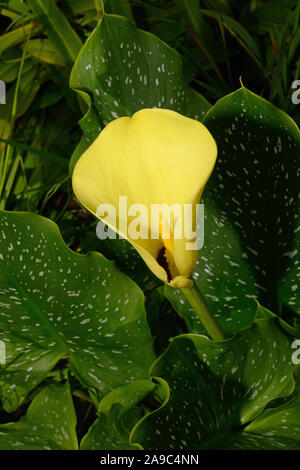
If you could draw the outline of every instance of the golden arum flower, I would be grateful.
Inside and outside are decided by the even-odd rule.
[[[132,244],[155,275],[163,281],[175,287],[185,288],[192,284],[190,276],[197,260],[197,251],[194,246],[196,238],[196,209],[202,193],[215,164],[217,153],[216,143],[207,128],[199,122],[166,109],[144,109],[135,113],[132,117],[121,117],[109,123],[78,161],[73,172],[73,189],[80,202],[91,212]],[[115,215],[105,213],[105,208],[115,207]],[[172,208],[168,218],[162,207]],[[134,227],[139,236],[131,236]],[[180,210],[189,217],[179,217]],[[153,208],[159,209],[154,218]],[[187,212],[186,207],[192,209]]]

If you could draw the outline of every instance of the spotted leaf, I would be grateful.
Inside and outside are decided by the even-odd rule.
[[[76,417],[68,382],[64,384],[52,384],[47,386],[34,398],[27,411],[26,415],[18,421],[0,425],[0,450],[74,450],[78,449],[76,430]]]
[[[49,220],[31,213],[0,212],[0,340],[5,344],[6,363],[0,367],[0,395],[4,408],[9,411],[14,410],[30,390],[37,386],[60,359],[68,358],[71,369],[84,386],[92,387],[102,394],[137,379],[146,378],[148,369],[153,359],[152,339],[146,322],[143,295],[139,288],[111,262],[96,252],[84,256],[73,252],[63,243],[56,225]]]
[[[258,440],[258,444],[268,442],[273,448],[282,449],[288,447],[299,451],[300,439],[300,428],[299,424],[300,420],[300,396],[294,400],[289,401],[287,404],[277,408],[270,408],[266,410],[257,418],[245,428],[245,432],[250,434],[249,439],[252,433],[255,435],[264,436]]]
[[[130,116],[140,109],[156,107],[168,108],[197,119],[202,119],[210,105],[201,95],[187,86],[183,77],[181,56],[158,38],[147,32],[138,29],[126,18],[113,15],[104,14],[101,20],[82,48],[73,68],[71,76],[71,87],[79,92],[83,96],[89,107],[89,111],[81,123],[84,132],[90,140],[94,140],[102,127],[117,117]]]
[[[278,397],[288,395],[293,391],[294,385],[293,372],[297,366],[292,363],[292,339],[280,326],[276,319],[257,320],[252,326],[237,333],[232,339],[220,342],[214,342],[203,336],[191,334],[176,337],[167,350],[154,364],[151,370],[151,376],[160,377],[168,383],[170,390],[170,395],[161,408],[142,419],[133,432],[131,441],[142,445],[145,450],[174,449],[179,450],[222,449],[241,448],[245,449],[260,448],[294,448],[300,444],[300,432],[295,436],[295,425],[283,434],[278,431],[279,440],[265,434],[275,427],[279,430],[282,424],[275,408],[269,423],[265,420],[265,427],[261,426],[259,416],[267,405]],[[290,420],[295,424],[295,420],[292,416]]]

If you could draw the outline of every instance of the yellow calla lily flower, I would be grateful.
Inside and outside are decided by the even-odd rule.
[[[131,117],[122,117],[110,122],[76,163],[73,175],[73,190],[80,202],[91,212],[106,222],[111,228],[129,241],[139,253],[153,273],[161,280],[175,287],[185,288],[192,285],[191,274],[197,259],[197,250],[188,248],[195,239],[196,219],[196,206],[200,201],[203,190],[214,167],[217,155],[216,143],[207,128],[199,122],[167,109],[144,109],[137,112]],[[163,205],[180,208],[183,214],[186,204],[191,207],[189,224],[184,218],[181,237],[177,236],[180,221],[174,210],[168,220],[163,213],[158,218],[158,227],[156,231],[148,229],[152,224],[151,213],[153,205]],[[127,207],[143,207],[144,211],[139,213],[138,221],[133,218],[137,215],[135,210],[128,213],[120,207],[120,197],[126,198]],[[116,210],[116,218],[105,217],[99,210],[101,204],[112,205]],[[140,238],[131,237],[127,230],[134,223],[140,230]]]

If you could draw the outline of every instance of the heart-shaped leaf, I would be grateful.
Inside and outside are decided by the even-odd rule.
[[[146,378],[154,356],[151,337],[145,316],[143,293],[133,282],[100,254],[94,252],[84,256],[71,251],[63,242],[56,225],[49,220],[31,213],[0,212],[0,338],[6,345],[6,365],[0,369],[0,390],[4,408],[9,411],[14,410],[30,390],[37,386],[60,359],[68,357],[72,371],[85,386],[94,388],[103,394],[137,379]]]
[[[211,448],[215,449],[223,447],[230,448],[235,446],[236,439],[240,446],[247,449],[256,446],[255,441],[259,444],[261,436],[255,440],[255,436],[248,434],[242,439],[247,430],[244,426],[255,419],[271,401],[278,397],[290,394],[294,387],[293,372],[297,366],[292,362],[292,338],[281,328],[277,319],[258,320],[250,327],[239,332],[232,339],[220,342],[214,342],[203,336],[191,334],[175,338],[165,353],[156,361],[151,371],[152,375],[164,379],[170,387],[170,397],[162,407],[142,420],[136,428],[131,440],[132,443],[139,443],[147,450],[167,449],[186,450]],[[294,428],[289,436],[294,439]]]
[[[0,450],[74,450],[78,449],[76,430],[76,416],[70,391],[69,382],[63,384],[52,384],[47,386],[34,398],[27,411],[26,415],[16,422],[0,425]]]
[[[83,96],[89,107],[88,113],[81,121],[82,128],[87,137],[93,140],[97,137],[102,126],[121,116],[130,116],[139,109],[157,107],[172,109],[197,119],[202,119],[210,105],[200,94],[188,87],[183,78],[182,63],[181,57],[178,53],[152,34],[138,29],[127,18],[104,14],[101,20],[82,48],[73,68],[70,83],[72,88],[76,90]]]
[[[288,311],[299,312],[300,307],[299,284],[300,266],[299,262],[300,236],[299,223],[300,151],[300,135],[298,127],[290,117],[270,103],[243,87],[237,91],[221,99],[209,110],[203,121],[216,140],[218,148],[217,164],[205,190],[203,198],[205,209],[204,246],[199,252],[198,262],[193,277],[211,310],[216,316],[226,332],[231,333],[250,324],[255,316],[255,298],[278,315]],[[191,331],[203,332],[191,310],[178,292],[169,289],[167,295],[182,315],[189,319],[192,325]]]

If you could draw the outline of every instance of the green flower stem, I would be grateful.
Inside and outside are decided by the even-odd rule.
[[[191,306],[199,317],[203,325],[207,331],[210,337],[214,340],[222,340],[226,339],[226,335],[213,315],[210,311],[206,303],[197,287],[195,283],[191,287],[185,288],[181,288],[182,293],[184,294],[188,301]]]

